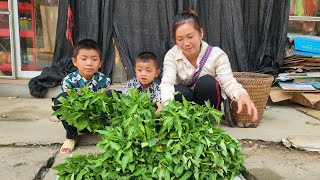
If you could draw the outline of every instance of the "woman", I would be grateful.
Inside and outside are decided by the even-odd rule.
[[[166,105],[173,99],[180,101],[182,101],[182,95],[189,101],[193,101],[201,105],[203,105],[205,101],[209,100],[217,109],[221,110],[222,94],[222,90],[232,100],[238,102],[238,109],[237,113],[241,113],[243,105],[247,106],[247,112],[252,117],[252,121],[257,121],[257,110],[254,104],[250,98],[246,90],[236,80],[233,76],[228,56],[218,47],[213,47],[202,41],[204,33],[199,21],[199,18],[196,12],[192,10],[185,10],[177,15],[175,18],[173,28],[173,35],[176,45],[168,51],[164,59],[164,64],[162,81],[160,86],[161,90],[161,97],[164,104]],[[174,96],[174,92],[180,92],[180,94]]]

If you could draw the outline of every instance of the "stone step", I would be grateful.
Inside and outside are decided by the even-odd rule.
[[[13,80],[5,79],[0,79],[0,97],[14,97],[19,96],[17,97],[33,98],[33,97],[30,93],[28,85],[28,81],[29,83],[30,79],[17,79]],[[51,98],[56,97],[60,92],[61,94],[61,86],[55,86],[57,87],[49,88],[44,98]],[[124,89],[125,85],[123,84],[114,84],[109,88],[114,89],[120,91],[121,91]]]

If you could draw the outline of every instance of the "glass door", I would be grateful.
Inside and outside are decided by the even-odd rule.
[[[14,18],[17,19],[17,23],[19,28],[19,40],[20,48],[19,56],[20,54],[20,59],[17,63],[17,73],[18,77],[34,77],[40,74],[43,68],[51,66],[55,44],[56,29],[58,14],[58,0],[17,0],[18,17]]]
[[[1,78],[5,78],[10,77],[8,78],[13,78],[15,77],[14,70],[14,64],[12,60],[14,56],[12,51],[13,43],[12,38],[13,40],[12,28],[11,17],[10,4],[8,0],[1,0],[0,3],[0,76]]]

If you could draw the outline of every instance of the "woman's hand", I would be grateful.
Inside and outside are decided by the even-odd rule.
[[[247,114],[251,116],[251,120],[254,122],[257,121],[258,117],[257,113],[257,109],[254,104],[249,95],[245,93],[244,93],[240,95],[238,102],[238,109],[237,113],[240,113],[242,110],[243,109],[243,105],[246,105],[247,109]]]

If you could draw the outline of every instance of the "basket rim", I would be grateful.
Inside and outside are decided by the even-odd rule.
[[[266,79],[264,80],[270,79],[271,81],[271,78],[273,82],[274,78],[272,75],[268,74],[259,73],[247,72],[233,72],[233,76],[237,79],[252,79],[250,80],[255,79]]]

